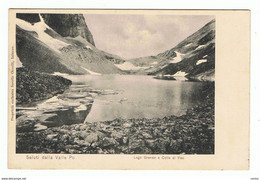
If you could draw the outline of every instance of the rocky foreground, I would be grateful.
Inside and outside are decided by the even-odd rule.
[[[16,73],[16,102],[17,104],[21,104],[28,103],[52,97],[57,94],[63,93],[72,83],[70,80],[64,78],[59,76],[55,76],[31,71],[25,68],[17,68]]]
[[[17,133],[17,153],[60,153],[65,154],[69,153],[78,154],[183,154],[214,154],[214,93],[213,91],[206,97],[206,103],[197,106],[187,111],[186,114],[179,117],[175,116],[166,117],[159,119],[156,118],[152,119],[117,119],[110,121],[90,123],[69,125],[65,125],[58,127],[49,128],[45,130],[37,132],[27,132]]]

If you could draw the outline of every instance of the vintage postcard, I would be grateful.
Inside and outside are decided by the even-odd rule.
[[[9,138],[8,142],[9,158],[8,168],[21,169],[107,169],[210,170],[249,170],[249,109],[250,11],[241,10],[119,10],[9,9]]]

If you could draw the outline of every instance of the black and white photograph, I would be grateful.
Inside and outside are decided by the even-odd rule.
[[[16,52],[16,154],[23,154],[169,154],[205,154],[215,154],[215,21],[215,16],[209,15],[120,14],[105,14],[43,13],[16,13],[16,27],[15,32]]]

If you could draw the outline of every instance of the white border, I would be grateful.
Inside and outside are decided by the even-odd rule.
[[[41,180],[50,179],[68,179],[81,178],[88,179],[92,178],[119,179],[132,179],[138,177],[148,179],[171,178],[178,179],[230,179],[249,179],[255,177],[260,178],[260,174],[259,170],[260,164],[260,146],[259,141],[260,133],[259,129],[260,125],[260,115],[259,111],[260,107],[260,80],[257,78],[260,77],[260,66],[259,46],[260,26],[259,22],[260,16],[260,7],[257,0],[233,0],[229,1],[225,0],[211,1],[205,0],[187,1],[181,0],[177,1],[169,0],[154,1],[124,0],[125,1],[119,0],[114,1],[108,0],[97,0],[93,1],[79,0],[75,0],[71,1],[67,0],[59,0],[53,1],[47,0],[43,1],[29,0],[10,0],[12,1],[1,2],[0,17],[1,17],[0,40],[1,61],[0,72],[0,88],[1,92],[0,101],[1,120],[0,129],[0,178],[20,178],[25,177],[28,179],[37,179]],[[8,43],[8,8],[103,8],[120,8],[127,9],[131,8],[152,9],[251,9],[251,29],[251,46],[252,50],[251,59],[251,125],[250,159],[251,159],[249,171],[92,171],[86,170],[82,171],[76,170],[71,171],[65,170],[46,171],[34,170],[8,170],[7,167],[7,112],[7,99],[8,59],[7,55],[8,53],[7,47]]]

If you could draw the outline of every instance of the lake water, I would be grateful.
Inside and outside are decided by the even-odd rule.
[[[204,101],[206,92],[208,87],[213,85],[213,83],[203,82],[180,81],[168,80],[161,80],[155,79],[151,76],[127,75],[104,75],[100,76],[86,75],[71,75],[65,77],[72,80],[74,84],[85,84],[97,90],[109,90],[114,91],[118,94],[99,95],[95,95],[94,102],[89,114],[87,116],[85,121],[91,122],[111,120],[118,118],[128,119],[129,118],[161,118],[165,116],[176,115],[178,116],[184,114],[186,110]]]

